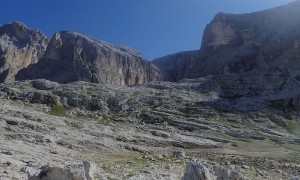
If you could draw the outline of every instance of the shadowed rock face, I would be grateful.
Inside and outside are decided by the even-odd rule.
[[[180,54],[172,56],[172,59],[168,56],[154,61],[153,63],[161,70],[163,75],[165,75],[164,79],[172,81],[177,81],[184,78],[197,78],[210,75],[229,73],[237,73],[244,72],[263,67],[271,63],[277,63],[275,64],[300,61],[300,23],[299,19],[300,15],[300,0],[286,5],[263,11],[239,15],[233,14],[218,13],[215,17],[207,26],[204,32],[200,50],[198,56],[180,58]],[[175,70],[172,65],[167,69],[162,66],[166,63],[173,64],[178,64],[178,58],[183,66],[175,68],[179,70],[178,79],[169,78]],[[184,53],[189,55],[189,52]]]
[[[0,26],[0,82],[5,82],[9,81],[14,80],[16,73],[21,69],[26,67],[31,64],[36,63],[43,55],[49,42],[49,40],[44,34],[37,30],[32,30],[27,27],[23,24],[18,22],[13,22],[13,23]]]
[[[188,64],[188,63],[187,59],[191,60],[196,59],[199,57],[199,51],[195,50],[197,51],[190,51],[182,52],[170,55],[153,60],[152,63],[156,65],[161,70],[162,74],[163,80],[168,81],[178,81],[182,79],[186,77],[184,75],[188,73],[189,69],[187,68]]]
[[[139,53],[127,47],[118,47],[82,34],[64,31],[55,34],[52,38],[43,57],[39,63],[32,65],[18,73],[17,80],[42,78],[62,83],[66,83],[80,80],[90,82],[123,85],[140,84],[161,79],[160,71],[153,65],[141,57]]]

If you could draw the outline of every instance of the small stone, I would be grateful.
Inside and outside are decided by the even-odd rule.
[[[235,165],[230,165],[228,166],[232,169],[235,169]]]
[[[58,154],[58,151],[54,150],[50,151],[51,154]]]
[[[156,161],[155,160],[152,156],[148,156],[147,159],[152,161]]]
[[[181,158],[186,158],[186,153],[183,151],[174,151],[173,154],[174,157]]]
[[[8,155],[13,155],[15,153],[12,151],[5,151],[1,153]]]
[[[170,170],[171,169],[171,165],[170,164],[166,164],[168,165],[165,165],[165,169]]]
[[[230,161],[226,161],[225,164],[226,165],[230,165],[231,164]]]
[[[257,169],[256,170],[256,175],[259,176],[265,176],[265,175],[261,170]]]
[[[28,170],[28,168],[26,167],[22,167],[20,170],[21,172],[25,172],[25,174]]]
[[[151,174],[151,172],[146,170],[144,170],[143,173],[147,174]]]
[[[278,169],[276,170],[274,171],[281,174],[282,174],[282,170]]]
[[[6,123],[10,125],[18,125],[20,123],[18,121],[14,120],[6,120]]]
[[[164,157],[162,155],[158,155],[158,159],[163,159]]]
[[[300,177],[298,176],[294,176],[293,178],[292,176],[290,180],[300,180]]]
[[[242,165],[242,168],[244,169],[248,169],[251,168],[247,165]]]

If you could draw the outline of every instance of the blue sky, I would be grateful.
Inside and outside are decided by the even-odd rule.
[[[1,1],[0,24],[3,24],[14,21],[21,21],[31,28],[36,28],[51,36],[56,32],[62,30],[74,31],[91,35],[97,38],[115,44],[128,46],[138,50],[146,58],[150,60],[154,58],[181,51],[188,50],[199,49],[202,35],[205,25],[209,23],[217,12],[238,13],[244,13],[256,11],[274,7],[285,4],[294,0],[5,0]]]

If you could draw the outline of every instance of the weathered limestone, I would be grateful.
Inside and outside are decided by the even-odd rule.
[[[77,33],[64,31],[55,34],[52,38],[42,59],[36,64],[30,66],[26,69],[20,71],[17,76],[17,80],[32,79],[46,79],[62,83],[67,83],[75,81],[84,81],[96,83],[114,84],[121,85],[141,84],[152,81],[160,80],[161,78],[160,71],[153,65],[141,57],[141,55],[132,49],[125,47],[120,47],[100,41],[88,36]]]
[[[21,69],[26,67],[31,64],[37,63],[38,61],[43,55],[50,40],[41,32],[37,30],[32,30],[27,27],[23,24],[19,22],[13,22],[13,23],[0,26],[0,62],[1,60],[0,67],[0,82],[13,81],[17,72]]]

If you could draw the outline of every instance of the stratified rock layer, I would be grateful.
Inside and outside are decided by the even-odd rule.
[[[295,2],[275,8],[258,12],[238,15],[234,14],[219,13],[215,17],[207,26],[204,32],[200,51],[198,56],[186,56],[183,60],[181,52],[173,57],[171,61],[169,56],[154,61],[154,63],[162,72],[164,79],[171,81],[177,81],[184,78],[197,78],[209,75],[244,72],[263,67],[269,64],[277,63],[278,64],[289,62],[299,62],[300,58],[300,22],[298,19],[300,15],[300,0]],[[178,72],[176,79],[172,78],[174,70]],[[171,64],[168,69],[164,67],[165,63]],[[180,59],[181,64],[178,68],[178,59]],[[187,51],[185,54],[189,54]]]
[[[123,85],[140,84],[161,79],[160,71],[153,65],[141,57],[139,53],[127,47],[118,47],[82,34],[64,31],[55,34],[52,38],[43,58],[39,63],[32,65],[18,73],[17,78],[18,80],[43,78],[61,83],[67,83],[75,81],[84,81],[96,83],[101,83]]]
[[[21,69],[26,67],[31,64],[36,63],[43,55],[46,49],[49,40],[44,34],[37,30],[32,30],[27,27],[23,24],[18,22],[13,22],[13,23],[0,26],[0,82],[5,82],[13,80],[16,73]]]

